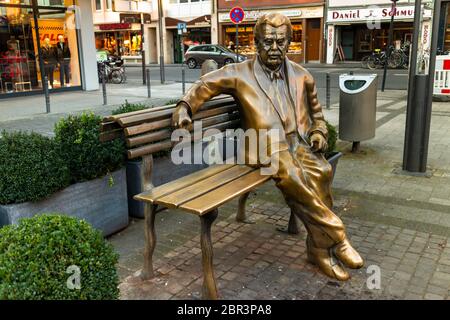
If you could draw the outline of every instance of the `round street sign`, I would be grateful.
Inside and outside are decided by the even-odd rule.
[[[240,7],[235,7],[230,10],[230,17],[231,21],[235,24],[239,24],[244,20],[245,16],[245,11]]]

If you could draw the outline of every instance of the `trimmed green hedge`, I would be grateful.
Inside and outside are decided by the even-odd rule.
[[[101,117],[91,112],[78,115],[71,115],[66,118],[60,120],[55,126],[55,140],[59,145],[61,155],[67,164],[71,175],[71,183],[73,183],[90,180],[101,177],[122,167],[125,160],[125,146],[122,139],[116,139],[112,141],[104,143],[100,142],[100,129]]]
[[[327,127],[328,131],[328,141],[327,139],[328,144],[328,148],[325,153],[328,155],[331,153],[336,151],[336,146],[338,134],[337,133],[336,127],[332,125],[328,122],[326,122]]]
[[[152,107],[141,103],[130,103],[126,100],[125,99],[125,103],[120,106],[112,111],[112,115],[116,115],[119,114],[132,112],[141,110],[146,109]]]
[[[6,204],[17,203],[40,200],[63,188],[69,184],[70,177],[68,168],[64,160],[60,155],[58,146],[54,139],[48,138],[36,133],[16,132],[12,133],[2,132],[0,139],[0,204]]]
[[[117,299],[119,294],[118,285],[118,275],[115,267],[118,261],[118,256],[114,251],[111,245],[104,240],[100,232],[92,228],[87,222],[78,220],[72,217],[48,214],[21,220],[18,225],[11,225],[0,228],[0,299],[29,300],[59,300],[74,299],[78,300],[93,299]],[[79,283],[73,279],[79,270]]]

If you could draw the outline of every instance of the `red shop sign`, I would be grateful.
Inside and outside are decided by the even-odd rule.
[[[109,30],[126,29],[130,29],[131,27],[131,23],[115,23],[113,24],[100,24],[99,26],[100,30]]]

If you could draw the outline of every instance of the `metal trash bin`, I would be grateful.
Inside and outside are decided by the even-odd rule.
[[[344,74],[339,76],[340,96],[339,125],[339,139],[354,142],[353,151],[359,148],[359,142],[370,139],[375,137],[376,119],[377,87],[377,74],[363,75]]]

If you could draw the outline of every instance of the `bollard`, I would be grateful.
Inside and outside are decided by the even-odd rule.
[[[44,77],[44,91],[46,107],[46,113],[50,113],[50,103],[49,90],[48,81],[48,77],[46,74]]]
[[[331,97],[330,89],[331,91],[330,84],[330,73],[327,73],[326,76],[326,108],[329,109],[331,108],[330,95]]]
[[[151,93],[150,76],[150,69],[148,69],[150,68],[146,69],[146,80],[147,88],[148,98],[151,98]]]
[[[185,79],[185,71],[184,64],[182,64],[182,93],[184,96],[185,92],[185,86],[186,88]]]
[[[106,86],[106,78],[105,80],[106,75],[104,74],[102,77],[102,84],[103,100],[103,105],[107,105],[107,101]]]

